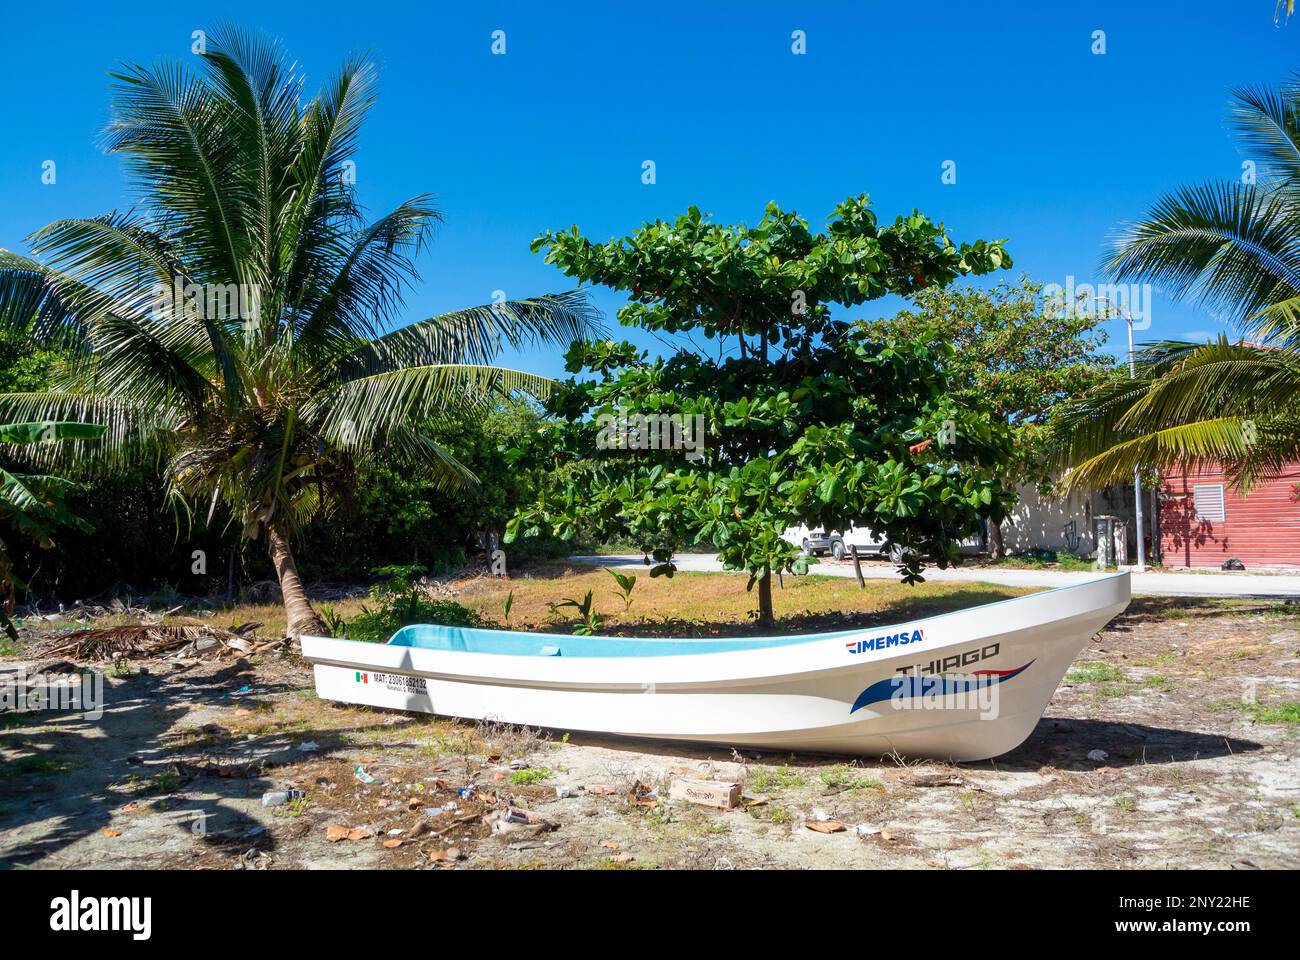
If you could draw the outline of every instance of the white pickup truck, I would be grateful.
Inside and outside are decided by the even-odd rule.
[[[810,556],[829,553],[836,560],[843,559],[850,554],[852,547],[856,545],[860,556],[883,556],[884,541],[869,528],[850,525],[847,531],[814,529],[801,525],[787,528],[782,535],[785,540],[799,547]],[[980,554],[982,544],[977,536],[961,542],[960,548],[963,555],[972,556]],[[901,558],[904,548],[895,544],[888,557],[896,562]]]

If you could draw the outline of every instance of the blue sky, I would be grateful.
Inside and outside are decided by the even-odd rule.
[[[527,250],[537,232],[576,224],[593,239],[626,234],[647,219],[671,217],[693,203],[724,221],[757,220],[772,198],[820,225],[840,198],[867,191],[883,220],[916,208],[947,224],[955,240],[1006,238],[1020,270],[1044,282],[1095,281],[1102,246],[1117,224],[1140,214],[1158,194],[1181,183],[1240,176],[1241,162],[1225,123],[1229,87],[1278,81],[1297,66],[1300,24],[1273,25],[1273,0],[1056,4],[1037,2],[836,3],[711,2],[638,4],[149,2],[114,5],[65,1],[9,5],[0,37],[0,87],[8,92],[0,160],[0,246],[26,251],[25,235],[57,217],[101,213],[128,203],[120,166],[95,146],[107,113],[107,72],[117,62],[189,57],[192,31],[227,19],[280,36],[317,84],[352,51],[370,51],[383,69],[383,93],[363,138],[357,173],[362,201],[375,214],[420,191],[435,192],[446,221],[420,265],[424,281],[408,302],[407,320],[490,300],[495,289],[514,297],[565,289],[573,284]],[[1224,328],[1204,311],[1156,295],[1146,339],[1204,335]],[[561,372],[558,349],[504,360],[542,374]],[[880,300],[848,316],[889,316],[900,304]],[[491,55],[491,33],[506,31],[507,55]],[[41,184],[41,164],[56,160],[58,183]],[[596,301],[612,317],[620,299],[598,291]],[[793,30],[807,34],[806,55],[791,53]],[[656,162],[657,184],[640,182],[645,159]],[[943,161],[956,161],[957,183],[941,183]],[[1094,30],[1105,30],[1106,54],[1092,54]]]

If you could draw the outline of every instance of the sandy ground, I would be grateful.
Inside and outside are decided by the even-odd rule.
[[[1294,604],[1139,599],[1085,650],[1026,745],[994,761],[953,766],[806,756],[764,756],[462,723],[325,703],[315,697],[307,669],[290,653],[174,671],[154,662],[135,663],[108,679],[108,709],[98,723],[55,713],[0,718],[0,865],[11,867],[159,867],[259,869],[357,867],[438,869],[587,867],[602,868],[906,867],[910,868],[1175,867],[1300,867],[1300,609]],[[674,770],[738,781],[760,802],[726,813],[665,799]],[[546,821],[496,832],[489,823],[508,803]],[[303,791],[304,800],[273,809],[261,805],[263,792],[290,787]],[[808,827],[826,817],[848,828],[831,834]],[[629,790],[637,780],[653,792],[629,803]],[[347,828],[355,839],[328,840],[330,826]],[[378,782],[360,782],[357,765]]]

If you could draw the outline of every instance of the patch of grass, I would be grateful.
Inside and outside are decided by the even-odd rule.
[[[1274,724],[1295,725],[1300,724],[1300,702],[1294,701],[1287,701],[1274,704],[1264,704],[1254,703],[1242,705],[1248,715],[1253,722],[1264,724]]]
[[[1118,666],[1103,662],[1083,662],[1077,668],[1068,672],[1066,678],[1067,682],[1076,683],[1097,683],[1123,681],[1127,679],[1125,672]]]
[[[768,812],[767,818],[771,823],[779,825],[792,823],[794,818],[791,812],[782,807],[774,806]]]
[[[18,643],[11,640],[6,636],[0,636],[0,656],[9,657],[16,657],[22,655],[23,651],[23,647]]]
[[[1117,808],[1126,812],[1131,812],[1135,810],[1136,806],[1136,801],[1131,797],[1127,796],[1115,797],[1113,803]]]
[[[47,776],[66,772],[72,769],[75,764],[65,759],[61,759],[42,753],[38,753],[21,757],[13,760],[0,763],[0,778],[8,779],[23,776]]]
[[[1064,551],[1060,551],[1050,554],[1044,550],[1031,553],[1013,555],[1000,560],[987,562],[988,566],[1018,569],[1049,569],[1071,571],[1091,571],[1096,569],[1095,561],[1083,559]]]
[[[553,772],[545,768],[527,768],[514,772],[510,777],[510,783],[517,785],[529,785],[541,782],[553,776]]]
[[[882,789],[883,785],[880,781],[874,778],[862,775],[854,768],[846,764],[840,764],[823,771],[820,775],[821,781],[828,787],[854,791],[866,789]]]
[[[759,767],[750,774],[748,785],[752,790],[760,792],[768,792],[776,790],[796,789],[807,785],[807,780],[801,775],[792,770],[788,765],[783,765],[775,770],[765,767]]]

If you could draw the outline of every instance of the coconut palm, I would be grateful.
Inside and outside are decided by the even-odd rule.
[[[517,391],[542,394],[550,380],[489,364],[504,344],[563,343],[599,332],[598,316],[583,293],[569,292],[472,308],[393,328],[407,290],[417,279],[415,261],[439,216],[428,195],[417,196],[368,221],[356,201],[354,160],[361,124],[376,98],[376,69],[363,58],[352,58],[315,96],[303,101],[303,76],[276,42],[229,27],[213,32],[194,70],[182,65],[126,66],[115,73],[105,147],[123,157],[138,200],[128,212],[56,221],[31,236],[34,259],[0,253],[0,322],[68,349],[72,359],[55,372],[48,391],[0,397],[0,414],[15,419],[74,419],[106,424],[104,438],[72,445],[80,464],[101,469],[124,465],[152,451],[165,462],[169,497],[211,515],[222,509],[268,550],[283,592],[290,635],[325,630],[304,593],[290,543],[305,521],[330,509],[362,460],[392,456],[430,473],[449,491],[474,482],[472,474],[429,438],[421,427],[443,415],[473,415],[496,398]]]
[[[1248,158],[1243,179],[1186,187],[1159,199],[1143,219],[1123,230],[1105,266],[1115,280],[1159,284],[1176,298],[1193,300],[1237,324],[1242,337],[1234,343],[1225,335],[1210,343],[1160,342],[1136,352],[1136,379],[1119,378],[1077,403],[1062,422],[1072,486],[1101,486],[1126,480],[1136,468],[1192,467],[1201,462],[1223,462],[1236,482],[1247,486],[1300,456],[1300,78],[1299,74],[1277,89],[1245,88],[1233,92],[1232,123]]]

